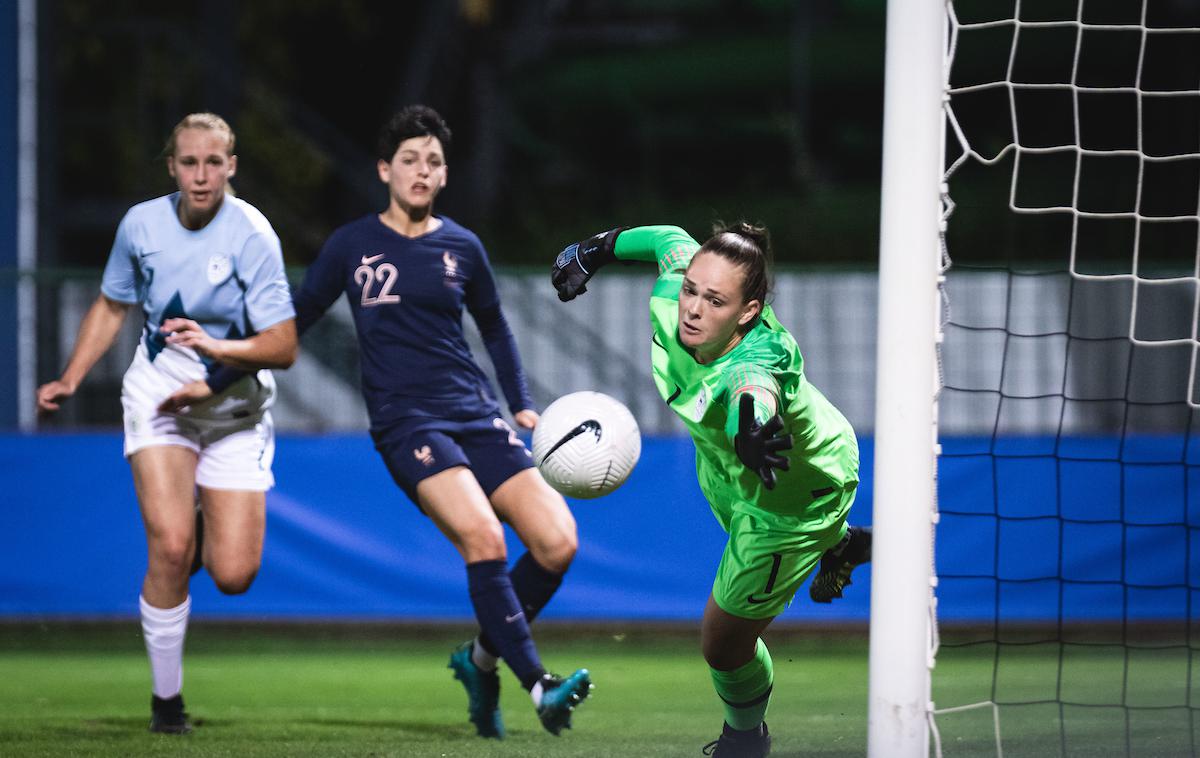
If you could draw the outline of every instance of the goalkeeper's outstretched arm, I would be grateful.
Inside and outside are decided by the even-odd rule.
[[[639,261],[658,263],[659,274],[685,267],[699,245],[691,236],[677,226],[657,225],[631,228],[619,227],[595,235],[565,248],[557,257],[552,267],[551,278],[561,300],[566,302],[586,292],[586,284],[600,267],[616,261],[628,262]]]
[[[565,303],[586,292],[586,284],[599,268],[616,260],[615,252],[616,238],[626,228],[618,227],[568,246],[556,258],[552,267],[551,280],[558,293],[559,299]]]
[[[699,247],[699,243],[680,227],[668,225],[654,225],[630,229],[621,234],[614,251],[618,260],[654,262],[658,265],[658,274],[662,274],[685,269]]]

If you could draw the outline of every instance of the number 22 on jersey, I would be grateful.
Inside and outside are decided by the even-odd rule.
[[[361,306],[366,307],[387,304],[392,304],[400,302],[400,296],[391,292],[397,282],[398,272],[396,266],[390,263],[381,263],[374,269],[371,265],[383,257],[383,253],[372,256],[362,256],[360,266],[355,270],[354,277],[355,282],[362,288],[361,295]],[[377,282],[379,286],[376,294],[373,294],[373,287]]]

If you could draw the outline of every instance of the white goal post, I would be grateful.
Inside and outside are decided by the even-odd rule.
[[[938,332],[941,200],[939,190],[942,174],[945,0],[891,1],[887,7],[876,406],[868,730],[868,755],[872,758],[924,758],[928,755],[929,733],[932,551],[936,464],[936,342]]]

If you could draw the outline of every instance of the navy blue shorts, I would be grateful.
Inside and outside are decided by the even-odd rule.
[[[533,466],[531,453],[509,425],[499,416],[487,416],[464,421],[419,417],[407,419],[380,430],[371,430],[375,445],[395,482],[420,509],[416,491],[419,481],[455,466],[468,466],[488,497],[511,477]]]

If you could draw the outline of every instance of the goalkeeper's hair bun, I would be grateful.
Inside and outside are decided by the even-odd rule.
[[[728,226],[721,221],[714,224],[712,237],[702,245],[698,253],[710,252],[725,258],[742,269],[744,274],[743,295],[745,301],[756,300],[765,305],[772,288],[771,274],[772,254],[769,232],[765,226],[740,220]]]

